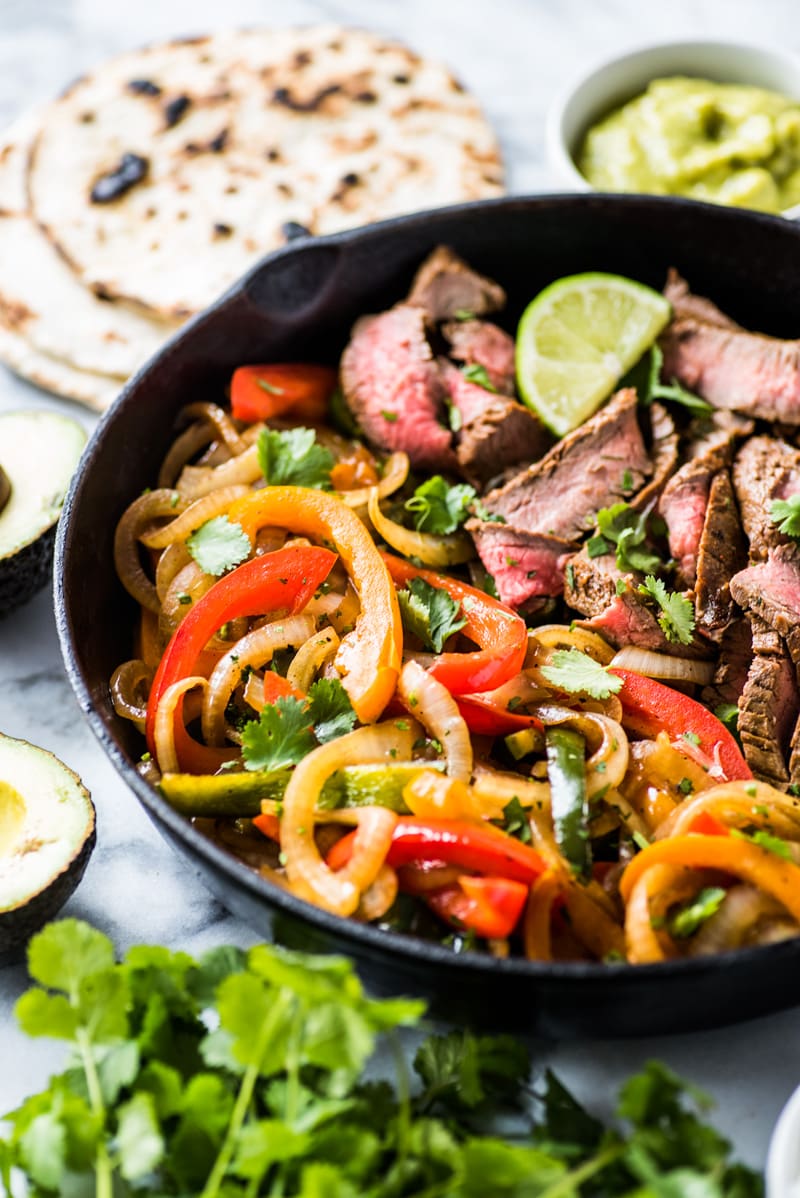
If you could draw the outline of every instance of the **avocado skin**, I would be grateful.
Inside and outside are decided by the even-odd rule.
[[[54,917],[71,896],[81,880],[96,843],[96,820],[93,820],[91,832],[84,841],[78,853],[61,872],[40,891],[31,897],[22,905],[0,913],[0,963],[22,955],[21,949],[33,933]]]
[[[51,576],[56,530],[56,522],[16,552],[0,559],[0,619],[27,602],[38,592],[46,586]]]

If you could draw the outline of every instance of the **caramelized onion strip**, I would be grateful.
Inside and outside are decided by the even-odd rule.
[[[118,576],[126,591],[142,606],[158,614],[160,610],[160,601],[154,584],[147,576],[141,562],[139,542],[141,531],[156,518],[167,516],[171,518],[185,510],[188,502],[175,491],[160,489],[140,495],[126,510],[117,525],[114,540],[114,560]]]
[[[233,502],[247,494],[249,489],[244,486],[229,486],[215,491],[193,502],[172,522],[154,531],[142,533],[139,538],[146,547],[153,549],[160,549],[177,542],[182,542],[194,531],[209,520],[225,513]]]
[[[163,773],[178,773],[181,769],[175,744],[175,718],[176,708],[185,694],[198,686],[204,693],[208,686],[208,680],[200,676],[190,676],[175,683],[165,690],[157,707],[154,730],[155,756]]]
[[[415,716],[423,725],[430,736],[439,741],[445,758],[447,775],[468,782],[472,776],[473,758],[472,744],[468,728],[454,700],[446,688],[423,669],[417,662],[409,661],[403,665],[398,684],[399,692]]]
[[[295,655],[287,671],[287,679],[291,685],[301,692],[306,693],[314,680],[316,674],[326,662],[334,657],[340,642],[339,636],[332,627],[327,627],[308,638]]]

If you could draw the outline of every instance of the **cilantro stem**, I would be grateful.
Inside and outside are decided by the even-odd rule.
[[[84,1070],[91,1109],[102,1121],[105,1128],[106,1111],[95,1061],[91,1039],[85,1028],[79,1027],[76,1032],[76,1041],[78,1045]],[[102,1137],[98,1142],[96,1158],[96,1198],[112,1198],[113,1189],[112,1166],[105,1141]]]
[[[258,1033],[254,1057],[245,1070],[237,1097],[220,1150],[199,1198],[216,1198],[234,1153],[237,1141],[248,1112],[263,1059],[271,1037],[293,998],[292,992],[284,988],[279,993]]]
[[[622,1145],[614,1144],[564,1175],[556,1182],[541,1192],[538,1198],[572,1198],[578,1187],[604,1169],[621,1155],[623,1149]]]

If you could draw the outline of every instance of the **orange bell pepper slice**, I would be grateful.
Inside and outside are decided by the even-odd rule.
[[[363,723],[376,722],[394,693],[402,659],[402,628],[395,590],[387,569],[365,525],[343,501],[334,495],[315,489],[286,486],[267,486],[233,503],[228,512],[229,520],[239,523],[253,544],[258,530],[265,526],[276,526],[330,545],[339,555],[352,580],[360,601],[360,610],[352,631],[344,635],[334,659],[359,720]]]
[[[634,886],[648,868],[656,864],[669,864],[698,869],[716,869],[736,876],[772,896],[788,910],[795,920],[800,921],[800,866],[748,841],[729,836],[690,834],[655,841],[637,854],[627,867],[620,881],[620,893],[624,901],[628,901]]]
[[[460,606],[466,624],[463,633],[481,647],[477,652],[439,654],[428,671],[454,695],[466,695],[495,690],[509,681],[522,669],[527,649],[527,628],[523,619],[509,608],[476,588],[432,571],[415,567],[408,562],[384,552],[382,557],[396,585],[401,588],[412,578],[421,578],[430,585],[446,591]]]
[[[336,385],[337,373],[333,368],[311,364],[292,364],[253,365],[240,367],[234,371],[231,383],[231,401],[232,415],[236,419],[251,423],[270,419],[278,415],[287,414],[312,423],[322,423],[326,417],[329,398]]]

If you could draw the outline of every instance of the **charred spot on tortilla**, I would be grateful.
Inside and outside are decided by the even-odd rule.
[[[338,94],[342,89],[341,84],[333,83],[321,88],[313,95],[304,101],[294,96],[289,88],[282,86],[275,89],[272,94],[272,102],[296,112],[310,113],[319,111],[325,100],[332,95]]]
[[[165,128],[169,129],[175,126],[183,117],[191,104],[190,98],[184,94],[181,94],[168,101],[164,106]]]
[[[303,225],[294,221],[287,221],[281,227],[281,231],[287,242],[303,237],[312,235],[310,229]]]
[[[128,91],[136,95],[143,95],[153,97],[159,96],[162,90],[160,86],[148,79],[133,79],[128,82],[126,86]]]
[[[114,168],[97,179],[91,189],[90,198],[92,203],[101,204],[112,202],[120,197],[145,178],[149,171],[149,159],[134,153],[125,153]]]
[[[368,90],[364,90],[356,94],[354,98],[357,102],[367,104],[375,103],[379,97],[373,92]]]
[[[213,224],[213,234],[215,238],[226,237],[231,236],[233,232],[232,226],[221,222]]]
[[[208,146],[209,150],[214,153],[219,153],[223,151],[226,145],[229,135],[229,131],[227,127],[223,127],[216,136],[209,141]]]

